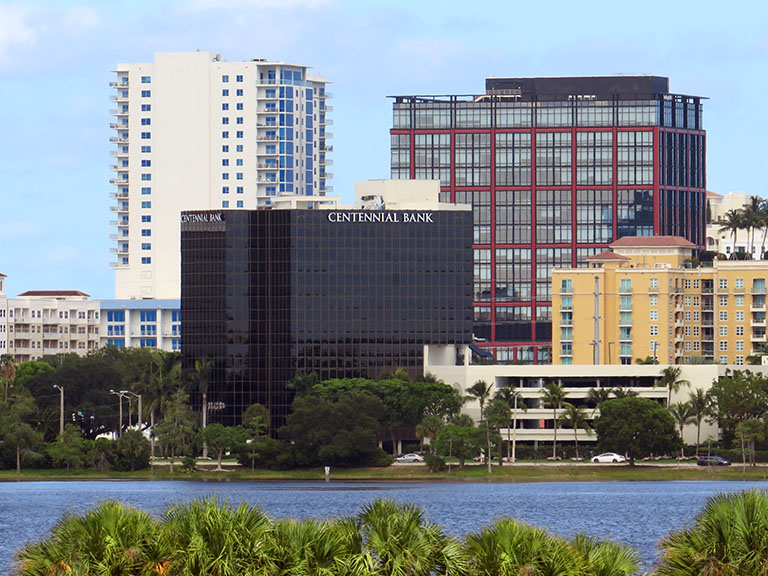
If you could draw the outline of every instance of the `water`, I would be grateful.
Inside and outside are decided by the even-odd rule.
[[[498,516],[509,516],[567,537],[580,532],[625,543],[639,551],[646,566],[651,566],[658,556],[658,543],[662,536],[691,522],[709,497],[717,493],[767,487],[763,482],[586,482],[510,484],[496,483],[254,483],[248,482],[214,483],[183,481],[70,481],[66,482],[25,482],[0,484],[0,574],[9,574],[14,551],[24,543],[45,536],[57,519],[66,512],[82,513],[104,499],[118,500],[158,515],[171,503],[214,494],[235,504],[243,500],[262,508],[273,518],[322,518],[356,514],[362,506],[378,498],[390,498],[402,503],[411,502],[423,507],[429,519],[442,525],[452,534],[460,535],[480,529]]]

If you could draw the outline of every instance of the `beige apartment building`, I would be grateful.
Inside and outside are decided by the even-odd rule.
[[[4,286],[5,275],[0,275],[0,354],[11,354],[19,362],[39,359],[43,356],[64,353],[73,353],[84,355],[99,348],[99,328],[100,306],[98,301],[89,301],[89,295],[75,290],[53,290],[27,291],[14,298],[9,298],[5,295]]]
[[[633,364],[639,359],[653,358],[661,364],[678,364],[704,362],[732,365],[744,365],[750,355],[762,352],[766,342],[766,280],[768,276],[768,261],[714,261],[711,265],[693,266],[689,261],[696,246],[679,237],[625,237],[611,244],[611,250],[589,257],[587,268],[553,270],[553,364]]]

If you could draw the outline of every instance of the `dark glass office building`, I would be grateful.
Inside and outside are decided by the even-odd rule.
[[[484,95],[395,96],[391,145],[391,170],[393,179],[440,179],[442,201],[472,204],[474,211],[474,333],[479,345],[491,348],[498,362],[545,363],[551,362],[551,270],[555,267],[586,266],[586,257],[602,251],[621,236],[654,235],[682,236],[703,248],[705,236],[705,134],[702,123],[702,98],[670,93],[668,78],[648,76],[550,78],[489,78]]]
[[[189,367],[199,358],[209,358],[214,366],[208,390],[209,422],[239,423],[243,410],[255,402],[270,407],[273,429],[283,424],[293,397],[286,385],[297,373],[316,372],[322,379],[350,377],[376,378],[383,372],[403,368],[415,377],[423,372],[424,344],[470,343],[472,330],[472,212],[468,210],[421,211],[353,210],[234,211],[183,212],[181,225],[182,351]]]

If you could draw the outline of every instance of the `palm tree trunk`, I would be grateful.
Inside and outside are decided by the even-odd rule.
[[[684,443],[683,434],[684,424],[681,424],[680,429],[680,436],[682,444],[681,447],[681,459],[684,458]]]
[[[511,456],[510,452],[511,448],[511,441],[510,437],[511,433],[509,426],[508,426],[507,430],[508,434],[507,435],[508,439],[507,448],[507,457],[508,461],[511,461]]]
[[[698,459],[699,454],[700,436],[701,425],[701,421],[700,417],[697,421],[697,431],[696,450],[695,454]]]
[[[553,455],[552,453],[553,460],[556,459],[556,455],[557,427],[557,408],[553,408],[553,435],[554,433],[553,442]]]
[[[150,415],[150,425],[152,429],[151,442],[151,458],[154,459],[155,457],[155,453],[156,439],[154,434],[155,418],[155,411],[153,406]]]
[[[491,461],[492,461],[491,455],[490,444],[490,435],[489,426],[486,418],[486,428],[487,446],[486,455],[488,474],[492,474],[492,465]]]
[[[576,456],[577,462],[579,459],[578,436],[578,434],[577,427],[574,427],[575,448],[576,452]]]
[[[18,443],[16,446],[16,473],[20,475],[20,446]]]
[[[223,448],[219,448],[218,453],[218,462],[217,471],[222,471],[222,462],[223,452]]]
[[[207,394],[203,392],[202,397],[202,427],[205,431],[207,424]],[[208,453],[207,443],[203,442],[202,454],[202,458],[205,459],[208,457]]]

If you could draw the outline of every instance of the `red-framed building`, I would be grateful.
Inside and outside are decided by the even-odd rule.
[[[703,249],[705,238],[706,192],[706,136],[702,124],[702,97],[670,94],[668,78],[653,76],[529,78],[488,78],[484,95],[394,96],[391,136],[391,172],[394,179],[440,179],[442,200],[474,205],[474,337],[478,346],[491,348],[497,361],[511,363],[549,363],[551,358],[551,270],[555,267],[585,266],[587,257],[606,249],[610,243],[623,236],[659,235],[682,236]]]

